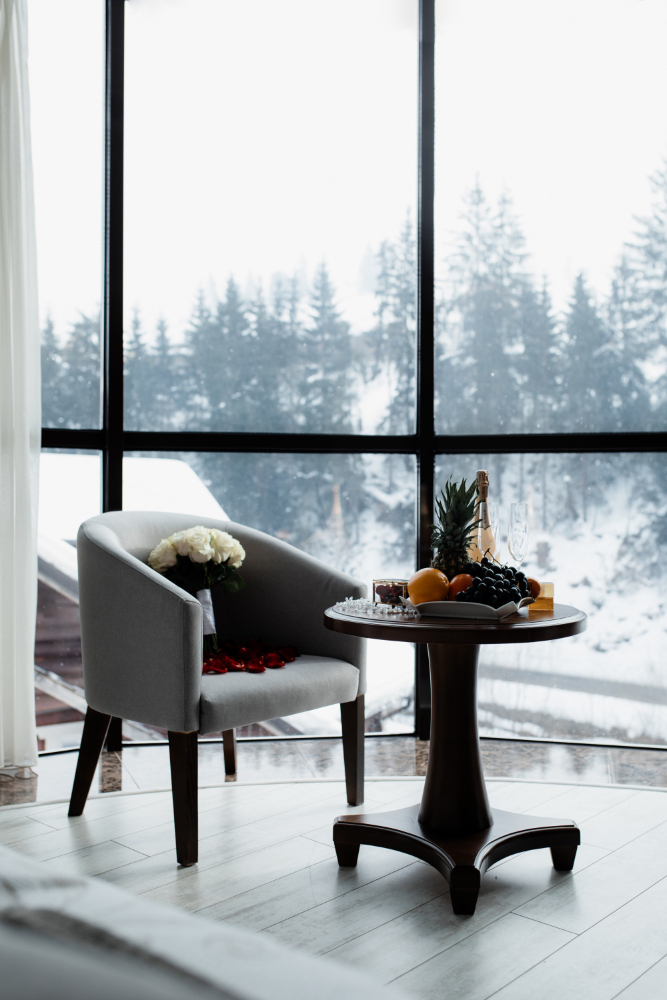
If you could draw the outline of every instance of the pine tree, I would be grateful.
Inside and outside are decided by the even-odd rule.
[[[501,197],[496,208],[491,209],[478,183],[466,199],[465,226],[447,263],[448,272],[445,293],[438,307],[439,332],[436,375],[438,426],[443,432],[507,432],[521,427],[522,412],[516,356],[521,346],[521,302],[528,278],[524,271],[524,241],[506,196]]]
[[[47,316],[41,335],[41,372],[42,394],[42,426],[51,427],[65,426],[65,416],[62,395],[62,383],[64,373],[62,355],[51,317]]]
[[[525,281],[521,289],[519,303],[520,340],[524,350],[517,358],[517,369],[521,382],[521,392],[524,432],[547,432],[561,429],[563,403],[562,388],[558,383],[562,362],[556,325],[546,281],[540,291],[536,290],[531,282]]]
[[[225,311],[223,303],[218,304],[214,315],[205,302],[203,292],[199,292],[186,335],[186,344],[184,356],[184,375],[186,386],[186,413],[185,424],[188,429],[209,430],[238,429],[226,422],[224,410],[230,402],[230,378],[236,359],[234,345],[230,344],[224,327]],[[238,297],[235,283],[230,279],[228,291],[235,303]]]
[[[299,390],[299,426],[305,431],[313,433],[348,433],[352,431],[352,412],[353,398],[350,365],[352,346],[349,323],[343,320],[335,305],[335,294],[326,266],[322,264],[316,274],[311,297],[311,319],[301,333],[303,364]]]
[[[415,422],[416,300],[416,246],[412,222],[409,213],[397,241],[383,241],[377,254],[376,311],[377,323],[366,336],[370,351],[370,361],[366,375],[366,382],[381,377],[389,384],[389,404],[376,433],[397,434],[414,432]],[[415,462],[412,456],[389,454],[372,463],[364,470],[367,501],[372,505],[374,520],[382,527],[386,556],[396,562],[410,559],[414,550],[415,508],[414,486]]]
[[[161,317],[156,324],[156,338],[149,360],[149,384],[151,399],[151,429],[160,430],[176,429],[183,420],[183,409],[186,397],[186,390],[183,384],[181,358],[173,348],[168,335],[166,321]]]
[[[667,344],[667,160],[650,180],[653,196],[650,215],[638,218],[634,241],[626,245],[625,252],[616,271],[610,304],[610,318],[614,331],[621,336],[626,359],[627,395],[634,405],[627,417],[642,429],[663,429],[667,420],[667,375],[663,360]],[[641,373],[642,367],[663,371],[649,389]]]
[[[148,353],[144,339],[139,313],[136,308],[133,313],[129,335],[125,338],[124,361],[124,412],[125,428],[132,430],[152,430],[152,394],[151,390]]]
[[[565,383],[567,399],[567,430],[582,432],[623,430],[623,385],[622,381],[623,363],[622,354],[614,340],[610,329],[601,316],[587,287],[584,277],[580,273],[575,280],[573,294],[565,321],[566,358],[565,363]]]
[[[378,321],[369,337],[374,355],[370,376],[375,376],[380,369],[384,370],[391,386],[390,400],[386,417],[376,432],[392,434],[410,433],[414,431],[415,411],[416,304],[416,243],[411,219],[408,215],[398,242],[384,241],[378,253],[377,305],[376,314]]]
[[[639,431],[653,429],[654,420],[651,410],[649,387],[641,366],[647,359],[647,353],[644,349],[642,333],[638,329],[634,282],[635,274],[625,254],[616,267],[607,307],[606,318],[613,343],[621,356],[620,367],[620,376],[622,387],[621,425],[624,431]]]
[[[62,351],[63,372],[62,379],[62,414],[64,418],[64,426],[76,428],[95,428],[100,426],[100,394],[101,372],[100,345],[100,315],[91,317],[80,313],[80,319],[73,324]]]

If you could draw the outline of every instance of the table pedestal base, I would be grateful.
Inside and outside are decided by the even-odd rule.
[[[554,867],[559,871],[572,870],[581,833],[572,821],[528,816],[492,809],[493,826],[480,832],[451,836],[430,830],[418,822],[419,804],[402,809],[381,813],[359,814],[339,817],[334,824],[333,838],[339,865],[349,867],[356,866],[360,844],[364,844],[388,848],[412,855],[432,865],[444,876],[449,883],[453,910],[457,914],[474,914],[482,876],[491,865],[508,856],[533,849],[550,848]]]

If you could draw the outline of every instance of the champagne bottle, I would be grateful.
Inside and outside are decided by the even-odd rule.
[[[480,518],[479,533],[480,540],[479,547],[481,551],[481,555],[493,558],[496,551],[497,545],[492,529],[490,516],[488,496],[489,482],[488,471],[481,469],[478,473],[478,517]]]
[[[468,556],[471,561],[479,562],[485,554],[491,558],[496,550],[496,543],[491,526],[488,504],[489,479],[487,470],[480,470],[477,477],[478,491],[475,513],[475,519],[479,521],[476,531],[476,535],[468,547]]]

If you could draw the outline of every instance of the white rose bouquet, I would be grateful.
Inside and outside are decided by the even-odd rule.
[[[221,584],[227,593],[235,593],[244,587],[244,580],[237,571],[245,558],[245,552],[239,541],[228,533],[215,528],[196,526],[173,534],[159,543],[148,556],[148,565],[197,598],[203,606],[204,653],[213,653],[219,650],[213,607],[210,592],[213,585]]]

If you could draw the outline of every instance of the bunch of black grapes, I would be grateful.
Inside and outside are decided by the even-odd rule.
[[[475,603],[487,605],[497,609],[512,601],[518,604],[521,599],[529,595],[530,591],[525,574],[509,566],[502,566],[491,561],[485,555],[479,564],[475,562],[468,565],[463,572],[467,573],[473,577],[473,584],[465,590],[456,594],[456,601]]]

